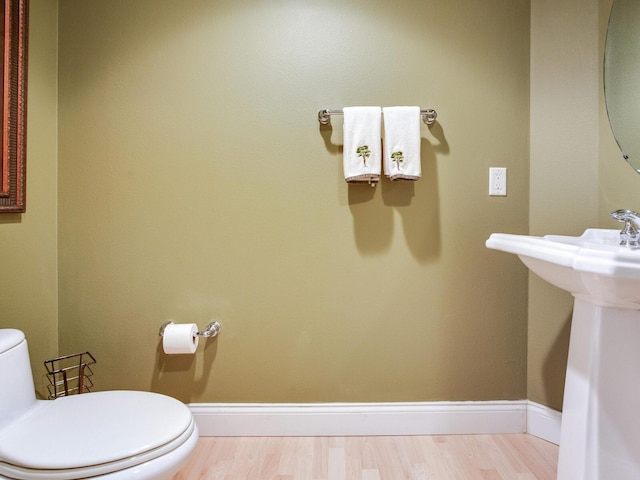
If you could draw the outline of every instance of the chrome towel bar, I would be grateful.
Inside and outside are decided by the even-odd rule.
[[[330,117],[333,115],[343,115],[343,109],[322,109],[318,111],[318,120],[320,124],[325,125],[330,124]],[[421,116],[424,123],[430,126],[434,124],[436,120],[437,116],[437,112],[433,109],[422,109],[421,112]]]

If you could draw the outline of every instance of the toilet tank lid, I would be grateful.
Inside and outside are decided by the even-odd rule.
[[[0,355],[21,343],[25,338],[24,332],[16,329],[0,329]]]

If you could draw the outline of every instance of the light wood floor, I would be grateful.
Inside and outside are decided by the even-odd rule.
[[[536,437],[524,434],[502,435],[393,436],[357,437],[201,437],[189,463],[173,480],[211,479],[222,480],[402,480],[552,480],[556,478],[558,447]]]

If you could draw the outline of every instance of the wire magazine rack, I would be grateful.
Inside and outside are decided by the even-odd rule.
[[[54,399],[65,396],[90,392],[93,385],[91,378],[93,375],[90,365],[97,363],[95,359],[88,351],[86,352],[68,355],[45,361],[44,363],[47,370],[47,377],[50,383],[47,386],[49,393],[49,399]]]

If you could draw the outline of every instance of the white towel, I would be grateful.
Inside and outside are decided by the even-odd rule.
[[[373,185],[379,181],[381,172],[381,159],[382,155],[381,136],[381,107],[343,107],[344,118],[343,125],[343,163],[345,180],[350,183],[368,183]]]
[[[414,106],[402,106],[398,107],[383,107],[385,152],[384,159],[384,173],[392,180],[418,180],[421,176],[421,158],[420,147],[421,137],[420,126],[421,116],[420,107]]]

